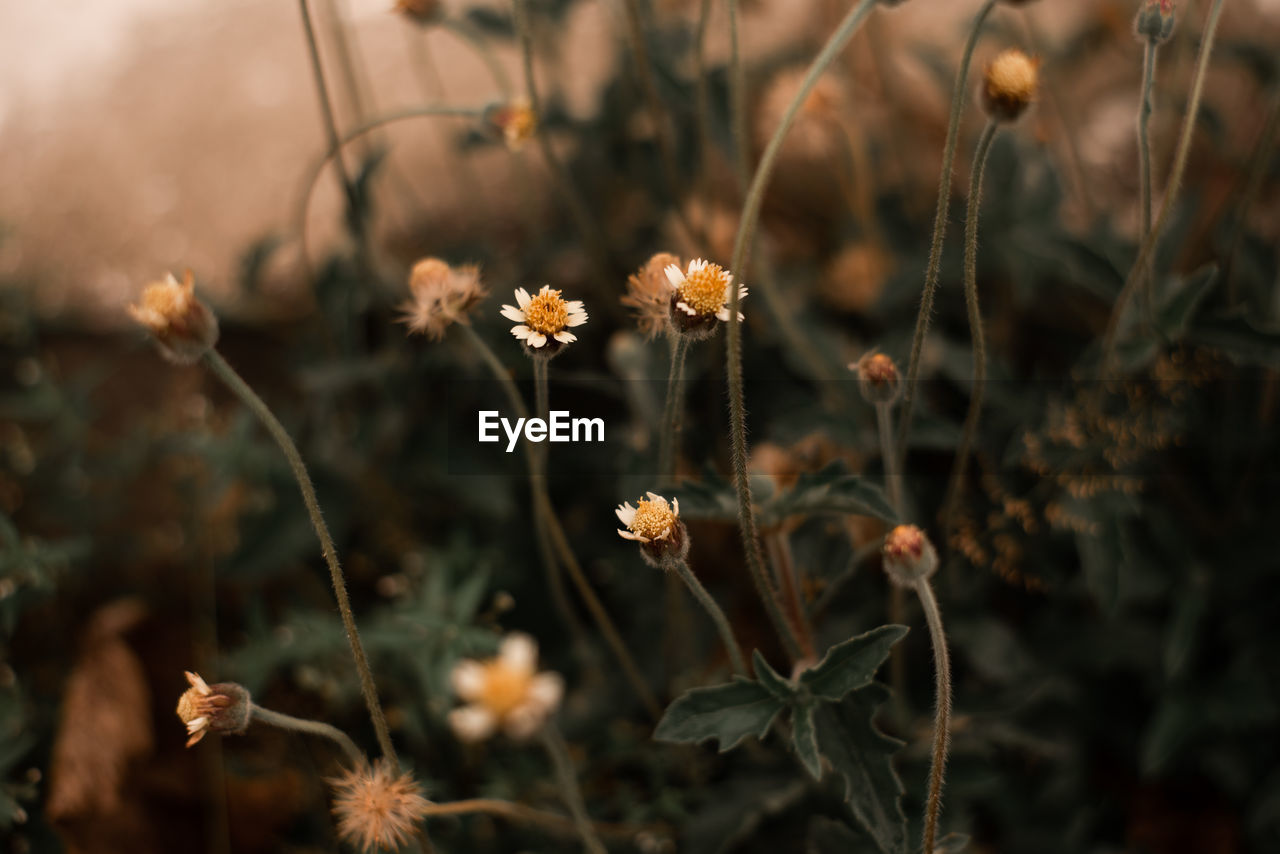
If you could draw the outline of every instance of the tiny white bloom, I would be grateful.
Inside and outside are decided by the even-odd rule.
[[[588,317],[583,302],[579,300],[564,301],[560,292],[545,284],[536,295],[532,296],[523,287],[515,290],[517,305],[504,304],[500,312],[503,317],[518,324],[511,328],[512,335],[534,349],[545,347],[552,338],[561,344],[568,344],[577,340],[576,336],[566,329],[586,324]]]

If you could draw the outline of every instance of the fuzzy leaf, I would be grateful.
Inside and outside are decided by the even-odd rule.
[[[710,738],[718,739],[720,752],[728,751],[749,736],[763,737],[785,704],[759,683],[736,677],[733,682],[713,687],[693,689],[678,697],[666,710],[654,733],[655,739],[672,742],[699,743]]]
[[[775,671],[762,656],[758,650],[754,650],[752,654],[753,668],[758,681],[774,696],[785,702],[789,702],[794,696],[796,692],[795,686]]]
[[[904,626],[885,625],[831,647],[819,664],[801,674],[800,683],[816,696],[829,701],[839,701],[850,692],[868,685],[896,642],[910,631]]]
[[[792,737],[797,755],[814,779],[820,780],[822,776],[822,765],[817,743],[814,716],[815,709],[818,704],[810,700],[796,705],[792,712]]]
[[[872,720],[877,707],[889,697],[888,690],[884,686],[873,683],[851,694],[838,704],[820,704],[814,715],[819,749],[845,781],[845,799],[858,823],[874,841],[881,854],[902,854],[906,844],[906,820],[901,806],[902,784],[891,764],[892,756],[903,743],[879,733]]]

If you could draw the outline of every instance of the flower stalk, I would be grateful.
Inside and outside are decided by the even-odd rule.
[[[553,765],[563,798],[570,812],[579,835],[585,847],[590,854],[607,854],[607,849],[601,841],[587,812],[582,793],[573,764],[563,737],[554,723],[549,723],[542,729],[541,738],[544,747]]]
[[[342,749],[354,767],[367,762],[366,758],[346,733],[336,727],[324,722],[300,718],[265,708],[254,703],[250,703],[250,713],[252,720],[279,728],[327,738]]]
[[[674,484],[683,406],[684,367],[691,339],[683,335],[671,335],[672,340],[670,368],[659,443],[659,482],[664,485]]]
[[[1145,241],[1151,230],[1153,202],[1152,169],[1149,125],[1153,110],[1153,97],[1155,69],[1160,43],[1154,39],[1147,39],[1144,48],[1143,81],[1137,121],[1139,158],[1140,200],[1140,226],[1139,239]],[[1147,322],[1154,328],[1155,322],[1153,269],[1150,260],[1142,274],[1143,278],[1141,286]]]
[[[676,574],[703,608],[711,619],[728,653],[735,674],[744,676],[748,675],[742,651],[733,633],[731,625],[723,611],[691,570],[686,560],[677,553],[666,553],[662,559],[662,568]]]

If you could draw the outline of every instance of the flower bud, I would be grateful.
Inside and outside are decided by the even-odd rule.
[[[999,54],[986,68],[980,94],[980,99],[984,110],[993,121],[1011,122],[1018,118],[1034,100],[1037,94],[1039,62],[1018,49],[1007,49]]]
[[[1134,18],[1134,36],[1141,42],[1147,42],[1157,45],[1164,43],[1171,37],[1176,23],[1173,0],[1147,0]]]
[[[235,683],[220,683],[210,686],[197,674],[187,671],[185,675],[191,687],[181,695],[175,711],[186,726],[190,737],[185,746],[191,747],[202,739],[207,732],[236,735],[243,734],[249,726],[252,706],[249,691]]]
[[[850,369],[857,372],[860,391],[866,401],[874,405],[894,403],[902,391],[898,369],[891,358],[881,353],[871,352],[862,357],[859,361],[850,365]]]
[[[150,332],[164,357],[177,364],[193,364],[216,345],[219,333],[217,319],[208,306],[194,296],[194,275],[188,269],[180,283],[170,272],[164,280],[149,284],[144,291],[139,304],[128,306],[130,315]]]
[[[898,525],[886,535],[882,551],[884,569],[891,582],[902,587],[912,587],[917,583],[931,577],[938,570],[939,560],[935,548],[921,529],[914,525]]]

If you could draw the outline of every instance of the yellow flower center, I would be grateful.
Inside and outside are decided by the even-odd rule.
[[[704,267],[688,275],[678,290],[680,299],[696,312],[703,315],[716,314],[725,304],[725,293],[728,275],[724,269],[718,265],[709,263]]]
[[[559,290],[550,290],[534,296],[524,311],[526,317],[525,324],[532,329],[543,334],[551,335],[565,328],[568,321],[567,303],[561,298]]]
[[[656,500],[642,499],[638,501],[635,516],[629,527],[632,532],[648,539],[653,540],[660,538],[663,534],[674,528],[677,522],[677,517],[665,500],[660,498]]]
[[[518,668],[513,668],[500,658],[484,664],[484,685],[479,698],[480,703],[498,717],[503,717],[527,700],[533,674]]]

